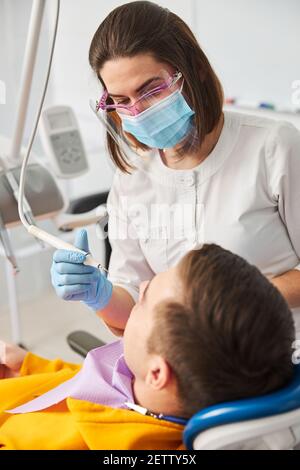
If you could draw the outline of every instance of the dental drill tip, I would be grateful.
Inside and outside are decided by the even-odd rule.
[[[109,273],[108,269],[106,269],[103,265],[99,263],[98,265],[98,269],[107,272],[105,273]]]

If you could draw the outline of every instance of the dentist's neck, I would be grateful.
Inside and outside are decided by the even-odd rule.
[[[224,122],[224,114],[222,113],[219,121],[216,127],[208,134],[206,136],[198,151],[193,153],[183,155],[182,157],[176,156],[176,151],[174,156],[174,149],[166,149],[160,151],[161,158],[163,162],[167,167],[175,169],[192,169],[198,165],[207,158],[212,151],[216,145],[218,141],[222,131]]]

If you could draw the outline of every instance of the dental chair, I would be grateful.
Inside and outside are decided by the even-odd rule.
[[[188,421],[183,434],[185,446],[189,449],[206,450],[279,450],[300,449],[300,364],[295,366],[293,379],[286,387],[268,395],[221,404],[204,409],[197,413]]]
[[[295,367],[294,376],[290,384],[278,391],[264,396],[220,404],[207,408],[198,412],[188,421],[183,433],[183,438],[186,448],[192,450],[283,450],[300,448],[300,364]],[[69,334],[67,338],[68,343],[73,350],[84,357],[91,349],[102,346],[104,343],[96,337],[84,331],[76,331]],[[88,212],[98,206],[106,203],[108,192],[103,192],[98,194],[81,198],[72,202],[69,207],[68,213],[77,214]],[[108,267],[111,251],[111,247],[107,236],[105,241],[105,267]]]

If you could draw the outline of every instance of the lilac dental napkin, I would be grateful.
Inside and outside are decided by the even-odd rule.
[[[125,362],[123,352],[123,342],[121,340],[93,350],[89,352],[85,359],[81,370],[72,378],[40,396],[22,405],[6,411],[10,413],[26,413],[41,410],[58,403],[68,397],[74,398],[108,406],[115,408],[128,408],[124,403],[128,401],[133,402],[132,382],[133,376]]]

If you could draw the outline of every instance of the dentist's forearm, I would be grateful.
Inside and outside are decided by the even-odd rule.
[[[112,331],[112,332],[118,336],[122,335],[124,330],[131,311],[135,303],[131,295],[123,288],[118,286],[114,286],[112,296],[109,303],[106,307],[102,309],[97,311],[97,315],[101,318]]]
[[[291,270],[270,280],[277,288],[285,298],[290,308],[300,307],[300,270]]]

